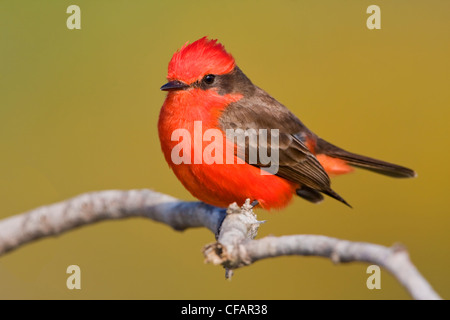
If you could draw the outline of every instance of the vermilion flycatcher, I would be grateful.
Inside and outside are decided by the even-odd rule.
[[[198,199],[215,206],[225,207],[234,202],[241,204],[248,198],[266,209],[286,207],[294,193],[309,201],[316,203],[323,200],[323,193],[349,205],[344,199],[331,189],[329,176],[347,173],[358,167],[393,177],[416,177],[414,170],[397,165],[348,152],[320,138],[306,127],[293,113],[263,90],[253,84],[250,80],[237,66],[234,59],[217,40],[209,40],[205,37],[190,44],[186,44],[173,55],[168,67],[168,83],[160,88],[168,93],[160,113],[158,125],[160,142],[165,158],[180,181]],[[248,153],[238,155],[237,147],[232,149],[235,162],[219,161],[212,163],[197,158],[208,149],[208,142],[214,139],[205,136],[208,129],[220,130],[225,135],[227,129],[257,130],[264,129],[276,129],[278,133],[278,154],[276,174],[261,174],[260,168],[265,166],[259,161],[249,162]],[[192,141],[184,141],[187,149],[180,151],[180,135],[174,135],[180,129],[194,137]],[[174,148],[188,156],[190,161],[174,161]],[[212,153],[224,151],[227,144],[234,143],[225,138],[223,141],[223,148],[216,148]],[[253,146],[254,150],[263,147],[271,147],[271,140]],[[248,138],[243,146],[252,149]],[[200,123],[200,134],[194,132]],[[195,147],[200,148],[200,153],[196,152]]]

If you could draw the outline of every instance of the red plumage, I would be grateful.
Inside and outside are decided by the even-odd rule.
[[[188,84],[190,84],[207,74],[214,74],[219,75],[231,72],[235,66],[235,61],[231,54],[226,52],[222,44],[216,42],[218,40],[208,40],[206,36],[190,44],[186,43],[182,48],[175,53],[169,63],[167,80],[180,80]]]
[[[248,198],[259,203],[264,209],[281,208],[287,205],[295,193],[312,202],[320,202],[323,198],[322,193],[330,196],[348,205],[349,204],[331,189],[329,176],[347,173],[353,169],[350,165],[367,169],[394,177],[414,177],[415,172],[407,168],[348,152],[331,144],[320,138],[303,125],[288,109],[250,81],[236,65],[234,58],[215,40],[209,40],[205,37],[190,44],[186,44],[172,56],[168,68],[168,83],[160,88],[168,93],[159,115],[158,128],[161,147],[167,162],[178,178],[190,193],[204,202],[224,208],[234,201],[241,205]],[[261,175],[260,164],[250,164],[241,160],[235,154],[236,146],[225,138],[225,131],[229,128],[278,129],[281,140],[279,163],[279,172],[275,175]],[[212,142],[205,141],[203,134],[209,130],[217,130],[221,137],[214,136],[214,141],[219,148],[214,149],[215,155],[219,152],[222,156],[221,163],[206,164],[202,157]],[[182,153],[189,154],[189,161],[176,164],[173,159],[173,152],[181,142],[181,138],[174,138],[173,134],[179,130],[187,132],[192,139]],[[230,164],[226,153],[230,150],[234,162]],[[196,124],[201,120],[201,132],[196,134]],[[200,146],[200,154],[196,154],[196,146]]]
[[[158,125],[160,141],[165,158],[171,168],[187,190],[195,197],[207,203],[221,207],[226,207],[231,203],[236,202],[242,205],[247,198],[258,200],[263,208],[281,208],[287,205],[291,199],[298,185],[274,175],[261,175],[260,169],[247,163],[239,164],[236,156],[232,155],[234,164],[226,164],[226,139],[223,140],[223,157],[222,164],[194,164],[194,141],[190,142],[191,152],[191,164],[174,164],[172,158],[172,151],[179,141],[171,141],[172,133],[178,129],[185,129],[191,133],[191,137],[194,138],[194,121],[202,121],[202,136],[207,129],[218,129],[218,119],[222,110],[231,103],[240,100],[243,95],[226,95],[222,96],[213,91],[206,91],[198,89],[191,89],[187,91],[175,91],[169,93],[161,110]],[[208,142],[198,141],[202,146],[202,154]]]

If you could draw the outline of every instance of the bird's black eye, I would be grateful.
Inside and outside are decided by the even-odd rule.
[[[209,85],[210,85],[214,82],[215,78],[215,75],[211,74],[207,74],[209,75],[204,76],[203,81],[205,83]]]

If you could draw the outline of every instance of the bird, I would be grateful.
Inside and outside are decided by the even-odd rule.
[[[238,66],[234,58],[217,39],[203,37],[191,43],[187,42],[173,54],[168,65],[167,83],[159,89],[167,93],[159,115],[158,132],[162,151],[169,166],[186,189],[196,198],[208,204],[219,207],[226,207],[235,202],[241,206],[249,198],[255,207],[269,210],[286,208],[296,195],[314,204],[324,200],[324,195],[331,197],[350,207],[349,203],[331,188],[331,177],[352,172],[355,167],[365,169],[394,178],[410,178],[418,176],[414,170],[388,162],[349,152],[326,141],[305,126],[289,109],[251,81]],[[265,141],[246,139],[239,144],[227,138],[227,130],[239,130],[245,131],[276,130],[277,135]],[[278,153],[275,174],[261,174],[268,165],[259,159],[249,159],[249,150],[259,151],[263,148],[272,148],[273,143]],[[203,154],[209,154],[222,161],[202,161]],[[207,153],[208,144],[204,140],[216,142],[214,152]],[[234,161],[225,161],[225,155],[216,157],[221,152]],[[212,133],[206,138],[207,130]],[[217,133],[223,134],[223,140]]]

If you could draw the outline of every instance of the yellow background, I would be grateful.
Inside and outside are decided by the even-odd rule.
[[[194,200],[177,180],[163,159],[156,130],[157,117],[165,96],[158,88],[165,82],[168,63],[173,53],[187,41],[193,41],[205,35],[219,39],[234,56],[239,66],[253,81],[291,109],[311,129],[324,138],[346,149],[411,167],[419,173],[418,179],[398,180],[363,171],[333,179],[333,188],[354,206],[352,210],[330,198],[317,206],[298,198],[284,211],[271,213],[259,212],[257,218],[267,220],[258,235],[320,234],[352,240],[372,242],[389,246],[398,241],[407,247],[416,266],[444,298],[450,298],[450,270],[449,203],[450,1],[442,1],[216,1],[4,1],[0,2],[0,217],[4,218],[89,191],[113,189],[149,188],[186,200]],[[384,270],[381,276],[381,290],[367,290],[366,264],[357,263],[336,265],[324,258],[286,257],[262,261],[237,271],[231,282],[225,280],[222,267],[203,264],[202,247],[215,239],[206,228],[177,232],[164,225],[142,219],[97,223],[50,239],[41,240],[0,257],[0,299],[397,299],[410,299],[404,289]],[[66,287],[66,267],[72,264],[80,265],[82,289],[70,291]],[[366,9],[371,3],[381,6],[381,30],[368,30]],[[81,7],[81,30],[68,30],[66,7],[75,3]]]

